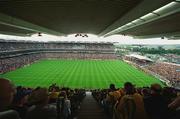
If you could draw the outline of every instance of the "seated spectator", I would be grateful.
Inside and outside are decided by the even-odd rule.
[[[173,118],[171,119],[179,119],[180,115],[180,96],[178,96],[175,100],[168,105],[168,108],[172,110],[170,111],[174,111],[174,112],[171,117]]]
[[[147,119],[147,116],[144,108],[144,104],[143,99],[141,95],[135,92],[135,89],[133,85],[129,82],[128,82],[124,84],[124,88],[125,94],[121,99],[119,103],[117,105],[115,109],[114,115],[114,119]]]
[[[147,97],[149,98],[144,99],[145,108],[149,117],[151,118],[149,119],[167,119],[168,117],[168,109],[167,105],[168,105],[166,101],[161,94],[162,89],[160,85],[158,84],[155,84],[151,85],[151,96]]]
[[[34,106],[31,106],[27,113],[26,119],[55,119],[57,118],[56,107],[52,105],[49,105],[48,102],[49,101],[48,94],[48,90],[45,88],[39,88],[37,89],[33,92],[32,93],[29,98],[29,103]]]
[[[68,119],[69,116],[70,118],[71,112],[71,103],[69,99],[68,100],[67,95],[65,91],[61,91],[58,98],[57,103],[57,104],[58,117],[60,117],[64,119]]]
[[[164,98],[167,104],[171,103],[176,97],[177,95],[175,89],[171,87],[164,87],[162,91],[162,95]]]
[[[10,110],[9,107],[11,105],[13,98],[14,93],[15,95],[15,90],[12,84],[9,80],[1,78],[0,79],[0,119],[19,119],[19,116],[17,112],[13,110]]]
[[[169,108],[174,109],[179,109],[180,111],[180,96],[178,96],[173,102],[168,105]]]
[[[50,93],[49,98],[49,103],[56,103],[58,98],[59,92],[58,93],[54,87]]]
[[[149,97],[150,95],[150,89],[148,88],[143,88],[141,91],[141,95],[142,95],[144,99]]]
[[[115,104],[118,99],[120,98],[121,94],[121,92],[120,91],[116,89],[114,84],[111,84],[110,87],[109,92],[106,98],[108,102]]]
[[[27,104],[28,94],[29,94],[26,90],[19,86],[18,88],[17,86],[17,92],[14,98],[12,106],[12,109],[16,110],[19,114],[21,118],[22,119],[24,119],[26,115],[27,111],[28,108],[26,104]]]
[[[113,114],[113,108],[116,102],[120,97],[121,96],[120,92],[116,89],[114,84],[110,84],[109,90],[105,99],[104,98],[103,105],[105,110],[111,117]]]

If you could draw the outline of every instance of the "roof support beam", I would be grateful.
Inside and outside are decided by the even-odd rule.
[[[145,39],[148,38],[146,39],[151,38],[163,37],[161,36],[169,38],[170,37],[174,37],[179,36],[180,38],[180,32],[179,31],[177,32],[168,33],[160,34],[149,35],[141,36],[133,36],[133,38],[138,39]]]
[[[0,24],[1,24],[13,27],[20,29],[27,30],[33,32],[31,31],[36,32],[41,32],[46,34],[50,34],[60,36],[65,34],[61,33],[45,28],[31,23],[30,23],[20,19],[15,18],[11,16],[9,16],[5,14],[0,13]]]
[[[25,36],[23,37],[27,36],[31,36],[33,34],[26,34],[22,33],[10,32],[4,31],[0,31],[0,34],[10,35],[17,36]]]
[[[100,33],[99,36],[104,36],[114,30],[134,20],[140,18],[140,17],[145,15],[165,5],[175,0],[157,0],[159,1],[155,0],[143,0],[141,3],[127,13],[122,17],[121,18],[117,20],[112,24]]]

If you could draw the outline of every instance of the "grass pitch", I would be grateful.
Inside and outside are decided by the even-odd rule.
[[[108,88],[109,84],[113,83],[118,87],[123,87],[123,84],[128,81],[131,82],[137,86],[150,86],[150,84],[154,83],[158,83],[162,85],[162,83],[157,79],[142,72],[126,63],[122,61],[116,60],[42,60],[33,64],[2,75],[2,76],[11,80],[17,85],[27,86],[28,87],[38,87],[36,86],[49,87],[53,82],[62,87],[79,88],[93,89],[102,88]]]

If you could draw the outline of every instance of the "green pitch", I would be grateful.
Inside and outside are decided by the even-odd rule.
[[[160,80],[159,80],[140,71],[126,63],[122,61],[116,60],[43,60],[35,63],[29,66],[24,67],[8,73],[2,75],[2,76],[11,80],[17,85],[20,85],[30,87],[35,87],[39,86],[46,87],[50,86],[53,83],[58,83],[56,84],[62,87],[79,88],[93,89],[98,88],[108,88],[109,84],[113,83],[118,87],[122,87],[124,83],[128,81],[131,82],[137,86],[149,86],[153,83],[157,83],[161,84]]]

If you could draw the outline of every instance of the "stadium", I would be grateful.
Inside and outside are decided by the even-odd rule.
[[[67,1],[61,0],[13,0],[4,0],[0,2],[0,119],[37,119],[41,118],[48,119],[179,119],[180,115],[180,57],[180,22],[180,0],[133,0],[103,0],[97,1],[83,0],[71,0]]]

